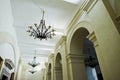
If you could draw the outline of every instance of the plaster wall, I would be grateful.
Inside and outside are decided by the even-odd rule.
[[[119,77],[120,71],[118,71],[118,70],[120,66],[120,62],[119,64],[120,57],[119,59],[120,55],[119,53],[120,51],[120,47],[119,49],[120,45],[119,46],[120,42],[120,36],[118,32],[115,27],[115,26],[112,21],[106,9],[105,8],[103,3],[101,2],[103,1],[98,1],[98,3],[96,5],[88,15],[89,15],[90,19],[94,20],[93,21],[92,23],[96,26],[94,27],[95,33],[97,37],[97,40],[99,44],[101,50],[100,55],[103,57],[101,58],[103,61],[99,63],[103,64],[104,67],[102,68],[104,69],[103,73],[105,73],[106,77],[105,75],[105,80],[118,80],[120,79]]]
[[[43,80],[41,75],[41,71],[39,71],[37,72],[33,74],[32,74],[28,72],[26,72],[25,80]],[[22,79],[21,78],[21,80],[22,80]]]
[[[17,76],[17,80],[21,80],[21,77],[22,73],[21,75],[22,71],[22,64],[20,62],[19,67],[19,68]]]
[[[119,77],[120,71],[118,71],[118,70],[120,66],[119,62],[120,60],[120,53],[119,55],[120,49],[119,50],[120,44],[119,46],[120,42],[120,36],[118,32],[115,27],[115,26],[112,21],[102,1],[103,0],[98,0],[96,4],[93,6],[89,12],[87,10],[86,13],[87,13],[83,18],[79,18],[69,31],[67,33],[67,43],[68,47],[70,47],[70,41],[72,37],[72,36],[77,29],[81,27],[86,27],[84,28],[88,29],[89,33],[92,33],[94,30],[97,40],[99,46],[96,48],[97,52],[97,54],[100,65],[104,79],[105,80],[118,80],[120,79]],[[70,53],[70,50],[68,50],[68,53]],[[71,48],[67,48],[69,49]]]
[[[110,3],[115,12],[117,16],[115,17],[120,16],[120,4],[119,6],[120,0],[108,0]]]
[[[12,60],[13,64],[14,62],[14,51],[11,45],[7,43],[4,43],[0,45],[0,56],[4,59],[2,60],[8,59]],[[9,54],[11,55],[8,55]]]
[[[15,69],[11,70],[10,70],[7,68],[6,67],[4,63],[5,63],[5,59],[10,59],[13,63],[14,65],[14,53],[13,49],[11,45],[7,43],[2,43],[4,44],[0,44],[0,56],[2,57],[3,61],[2,67],[0,71],[0,74],[2,74],[3,68],[6,69],[9,74],[10,74],[15,71],[13,70]],[[8,80],[10,77],[10,75],[8,75]],[[2,75],[0,75],[1,79],[2,77]],[[9,54],[11,55],[8,55]]]
[[[17,67],[18,63],[19,57],[19,49],[17,43],[16,33],[14,28],[13,25],[13,17],[11,8],[11,4],[10,0],[1,0],[0,3],[0,13],[1,11],[0,16],[0,42],[1,44],[6,43],[4,44],[9,44],[12,46],[14,53],[15,58],[14,56],[14,58],[15,62],[14,60],[15,64],[15,77],[16,75],[18,65]],[[8,53],[7,55],[9,55]]]
[[[68,77],[68,69],[67,64],[68,66],[67,59],[67,53],[66,40],[66,36],[62,36],[57,45],[56,46],[55,53],[55,57],[54,62],[55,62],[57,54],[60,53],[61,54],[61,58],[62,60],[61,59],[62,68],[63,80],[69,80]]]

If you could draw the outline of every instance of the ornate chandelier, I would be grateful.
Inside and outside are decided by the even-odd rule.
[[[54,37],[52,36],[55,36],[54,30],[55,31],[54,29],[51,29],[51,26],[46,27],[45,23],[44,16],[45,11],[43,11],[42,20],[41,18],[40,23],[38,26],[35,22],[34,25],[34,27],[30,26],[28,26],[29,28],[30,29],[26,32],[30,33],[29,37],[30,36],[34,37],[35,40],[37,38],[41,40],[43,39],[46,39],[46,41],[49,37],[50,39]]]
[[[34,61],[27,63],[34,68],[35,67],[39,65],[41,63],[36,62],[36,55],[35,57],[34,55],[33,60]]]

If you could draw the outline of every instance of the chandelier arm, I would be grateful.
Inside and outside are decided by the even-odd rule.
[[[54,33],[54,31],[48,31],[50,32],[46,33],[46,35],[52,32]]]
[[[37,34],[41,33],[40,32],[39,28],[37,28],[38,33]]]
[[[49,32],[45,34],[46,36],[52,32],[53,31],[49,31]]]
[[[35,34],[36,33],[37,35],[37,32],[34,28],[33,30]]]
[[[48,30],[50,29],[46,29],[44,32],[44,35]]]

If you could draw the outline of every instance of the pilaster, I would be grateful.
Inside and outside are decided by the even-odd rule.
[[[85,67],[84,60],[84,55],[79,55],[81,54],[77,55],[79,54],[68,54],[67,56],[69,71],[69,80],[87,80],[86,77]]]

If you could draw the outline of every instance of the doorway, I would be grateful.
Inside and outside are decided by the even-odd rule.
[[[2,79],[3,80],[8,80],[8,77],[7,76],[3,74]]]
[[[87,76],[87,80],[103,80],[103,78],[100,68],[98,60],[94,46],[92,42],[87,38],[85,38],[83,44],[83,53],[85,57],[84,61],[85,63],[86,70]]]
[[[48,80],[51,80],[51,64],[49,64],[48,71]]]
[[[55,64],[55,80],[63,80],[62,65],[62,58],[60,53],[58,53],[56,57]]]

